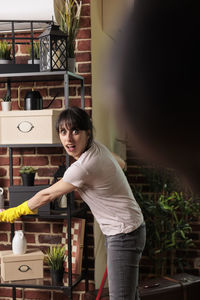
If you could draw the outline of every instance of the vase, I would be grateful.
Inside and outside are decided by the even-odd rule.
[[[67,59],[68,65],[68,71],[74,73],[76,72],[76,70],[75,66],[76,62],[75,58],[69,58]]]
[[[16,254],[20,255],[26,253],[26,249],[27,245],[26,240],[24,234],[22,230],[17,230],[16,232],[15,230],[15,234],[14,237],[12,241],[12,248],[13,254]]]
[[[2,101],[1,103],[2,111],[10,111],[11,109],[11,101]]]
[[[35,173],[25,174],[26,173],[22,174],[21,175],[23,186],[34,186]]]
[[[64,268],[60,270],[52,270],[51,268],[50,272],[52,281],[52,285],[63,285],[64,269]]]

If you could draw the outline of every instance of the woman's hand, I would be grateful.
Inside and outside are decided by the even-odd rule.
[[[20,205],[16,207],[10,208],[6,210],[1,211],[0,214],[0,221],[3,222],[13,223],[16,220],[21,216],[24,215],[32,214],[36,214],[38,212],[36,211],[32,211],[28,206],[28,201],[25,201]]]

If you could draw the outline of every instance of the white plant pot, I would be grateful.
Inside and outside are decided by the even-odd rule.
[[[76,67],[75,69],[76,62],[75,58],[69,58],[67,59],[68,65],[68,71],[74,73],[76,72]]]
[[[1,103],[2,111],[10,111],[11,109],[11,101],[2,101]]]
[[[40,59],[34,59],[34,64],[40,64]],[[32,59],[29,59],[28,62],[28,64],[32,64]]]
[[[1,59],[0,60],[0,64],[11,64],[11,60]]]

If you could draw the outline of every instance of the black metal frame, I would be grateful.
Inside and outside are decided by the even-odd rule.
[[[15,41],[20,40],[30,40],[31,47],[32,53],[32,63],[34,63],[33,52],[33,48],[34,40],[38,40],[38,37],[34,37],[34,24],[46,24],[46,26],[53,24],[53,21],[45,20],[37,21],[39,20],[0,20],[0,25],[1,27],[1,23],[10,23],[11,31],[11,36],[8,37],[2,36],[4,34],[0,31],[0,40],[11,40],[12,42],[12,50],[13,58],[12,63],[15,64],[15,44],[17,44]],[[25,30],[27,31],[31,30],[30,31],[30,37],[17,37],[15,36],[15,32],[16,28],[15,28],[17,23],[28,23],[29,25],[29,27]],[[27,42],[20,42],[19,44],[27,44]],[[24,29],[21,29],[22,31],[24,31]],[[20,30],[19,31],[21,30],[19,29],[16,30]],[[37,30],[39,29],[38,27]]]
[[[16,300],[16,288],[25,288],[50,289],[54,289],[61,290],[72,300],[72,292],[74,287],[83,279],[85,279],[85,290],[88,291],[88,263],[86,238],[87,236],[87,229],[85,229],[84,246],[84,253],[85,271],[77,278],[75,282],[72,281],[72,266],[71,243],[71,218],[74,216],[78,217],[83,211],[82,209],[80,210],[71,211],[71,197],[73,197],[73,194],[67,194],[67,215],[47,215],[41,216],[35,215],[35,217],[49,219],[63,219],[67,218],[68,232],[68,249],[70,249],[68,252],[68,286],[56,286],[48,285],[48,286],[32,284],[25,284],[25,282],[4,283],[0,283],[0,286],[11,287],[13,288],[13,300]],[[65,108],[69,107],[69,80],[80,80],[81,86],[81,106],[83,109],[85,105],[84,100],[84,78],[76,74],[66,71],[60,71],[56,72],[21,73],[9,74],[0,74],[0,82],[7,82],[8,93],[10,93],[10,82],[31,81],[36,81],[45,80],[47,81],[56,79],[58,80],[64,79]],[[13,185],[13,148],[46,147],[61,147],[61,144],[11,144],[7,145],[0,145],[0,147],[5,147],[9,148],[9,163],[10,185]],[[14,233],[14,224],[11,224],[11,236],[13,239]],[[66,155],[66,165],[69,166],[69,157],[70,156]],[[85,217],[86,221],[85,228],[87,228],[87,209],[85,212]],[[28,218],[28,216],[22,218]],[[33,215],[30,217],[33,218]]]

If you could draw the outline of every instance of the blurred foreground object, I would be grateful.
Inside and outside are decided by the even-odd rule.
[[[123,29],[114,46],[109,73],[114,84],[112,88],[114,104],[117,119],[119,124],[126,124],[133,147],[147,159],[175,169],[185,178],[195,192],[199,192],[200,152],[200,144],[199,140],[200,124],[198,106],[200,99],[200,45],[199,41],[200,17],[199,3],[197,1],[159,0],[146,1],[142,0],[135,0],[132,11],[126,18]]]

